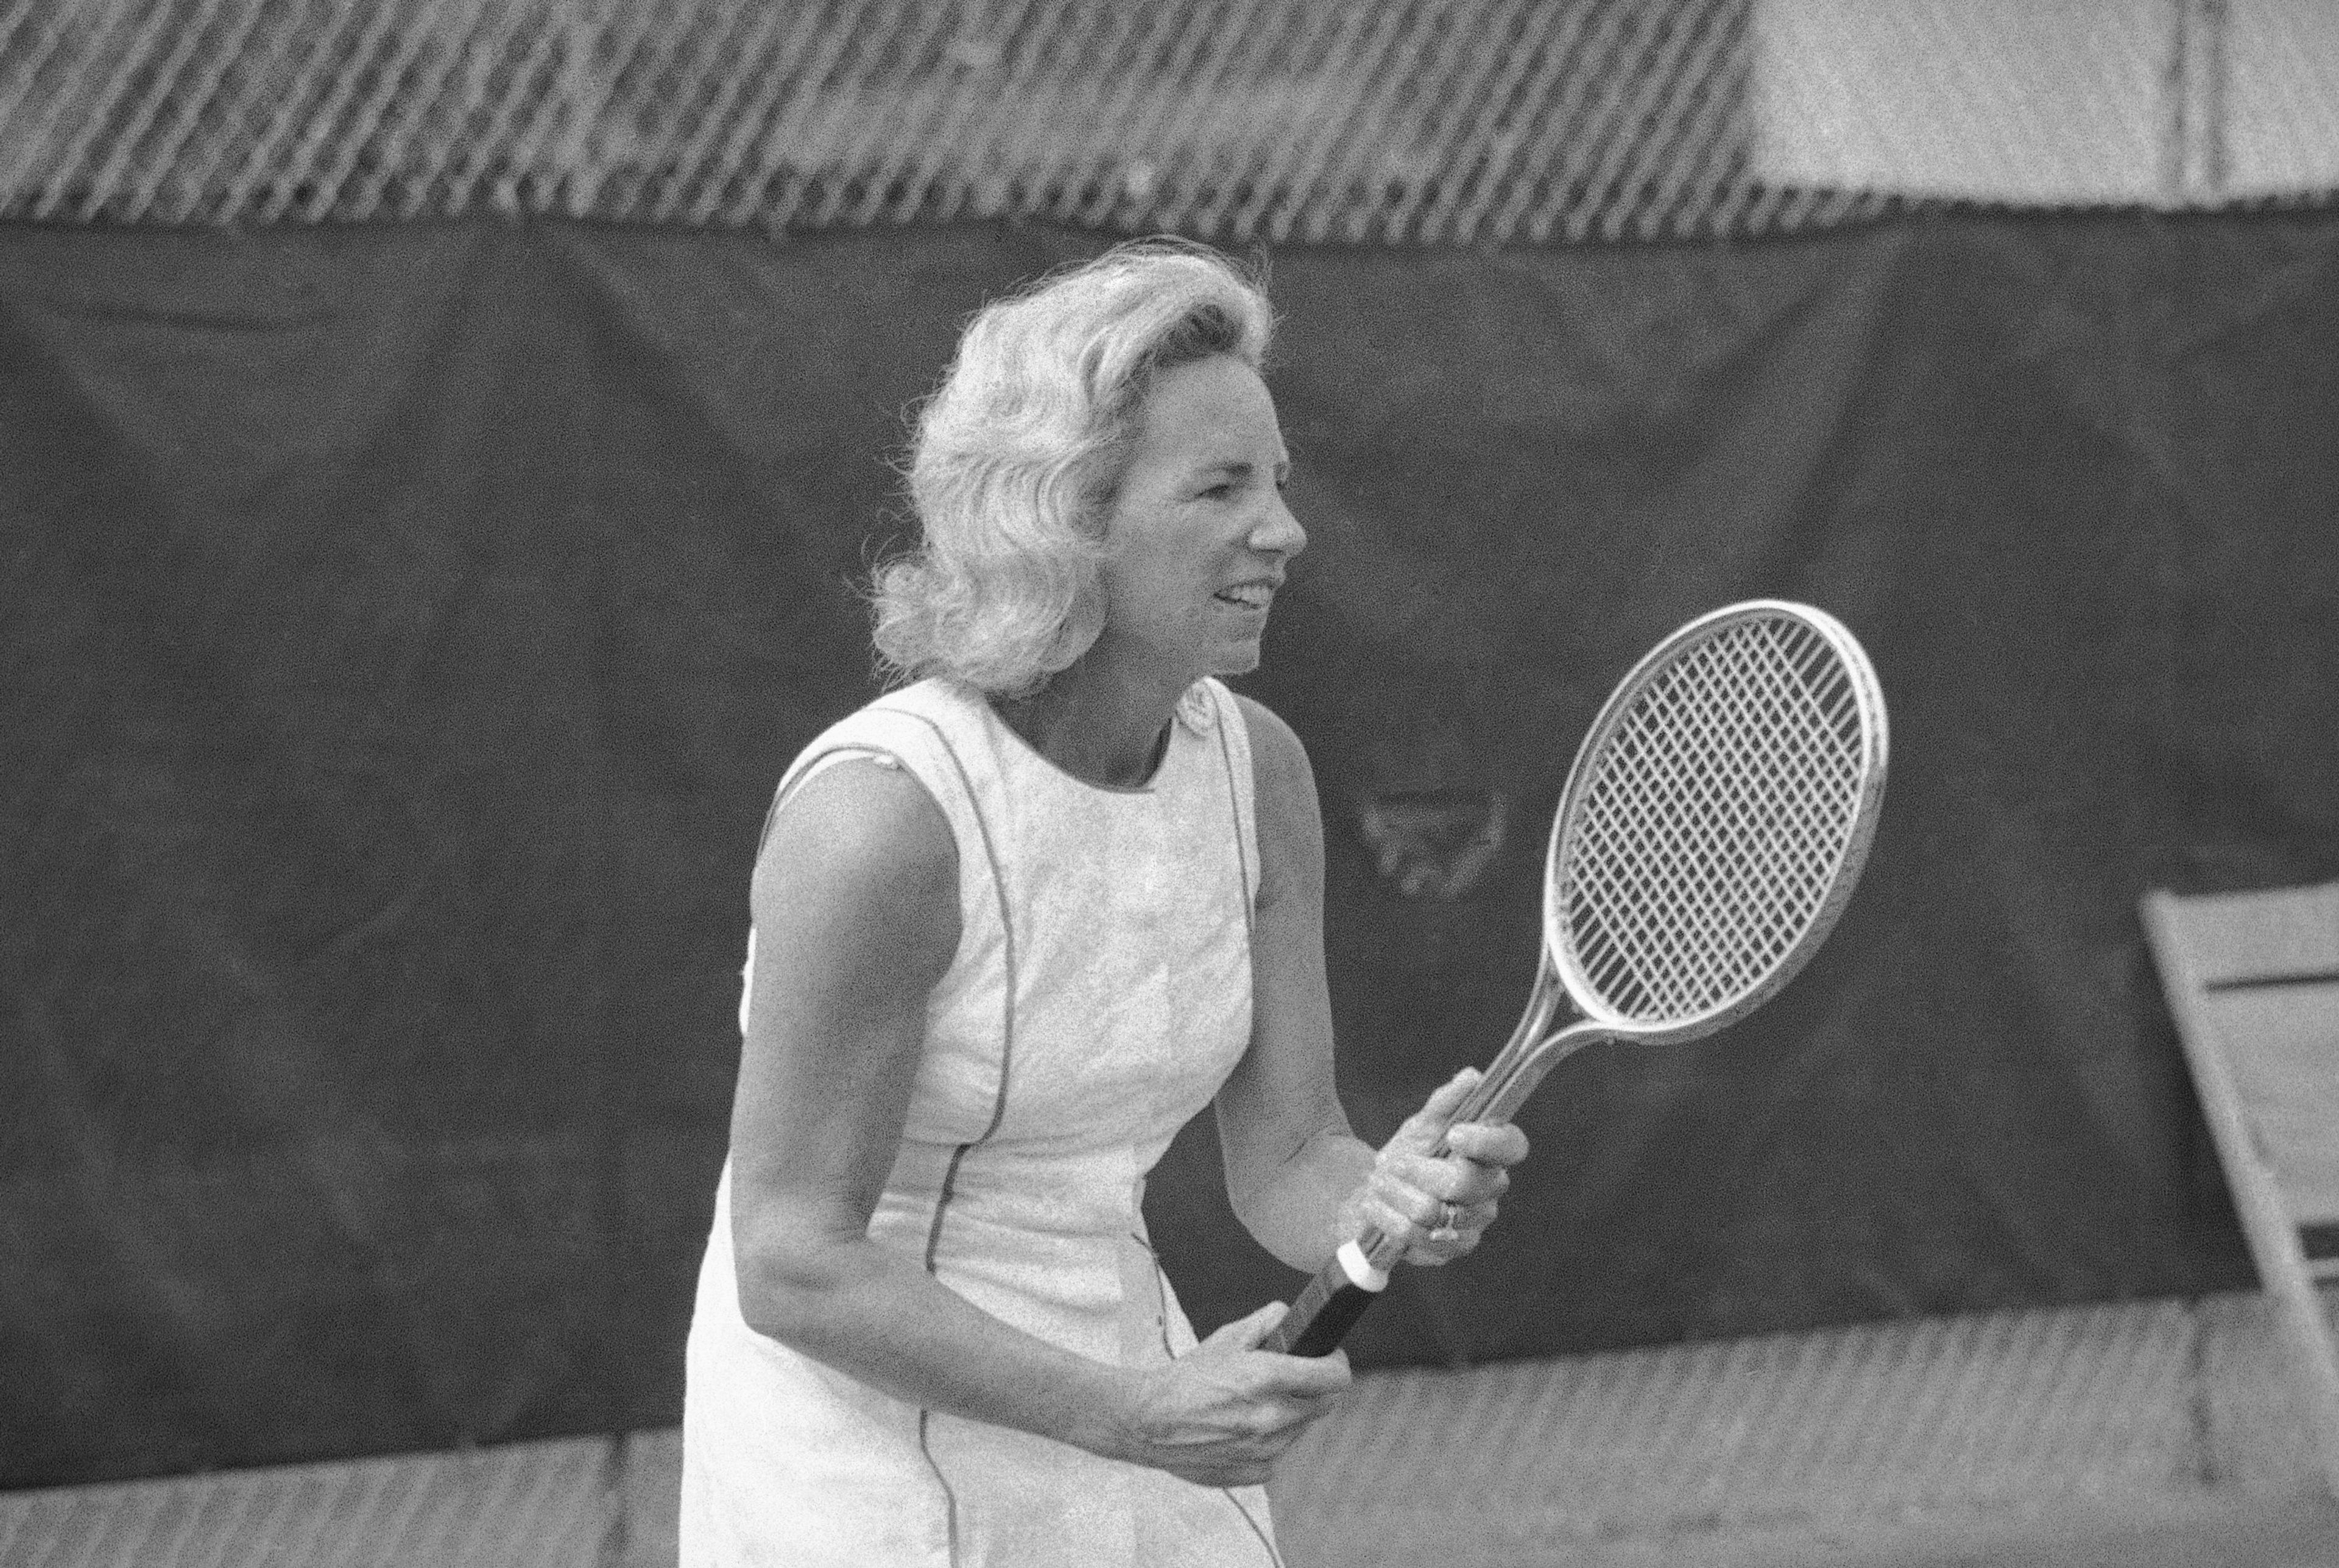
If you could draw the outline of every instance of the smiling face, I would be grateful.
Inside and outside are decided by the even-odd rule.
[[[1305,547],[1306,534],[1285,505],[1281,491],[1290,468],[1271,399],[1259,375],[1236,358],[1219,356],[1176,366],[1155,376],[1132,449],[1106,519],[1105,626],[1092,652],[1160,676],[1176,690],[1206,675],[1238,675],[1256,667],[1270,606],[1288,560]]]

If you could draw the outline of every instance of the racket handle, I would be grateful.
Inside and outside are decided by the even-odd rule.
[[[1373,1263],[1358,1242],[1350,1241],[1311,1279],[1274,1329],[1260,1340],[1259,1350],[1318,1358],[1337,1347],[1347,1333],[1386,1287],[1390,1276]]]

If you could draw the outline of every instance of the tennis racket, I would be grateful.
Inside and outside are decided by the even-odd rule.
[[[1888,721],[1880,688],[1864,651],[1840,621],[1808,606],[1758,599],[1712,611],[1679,629],[1643,658],[1608,698],[1578,751],[1563,791],[1546,854],[1540,970],[1521,1022],[1452,1120],[1505,1123],[1556,1062],[1595,1040],[1680,1043],[1711,1033],[1751,1011],[1783,986],[1825,939],[1854,888],[1874,833],[1887,774]],[[1327,1355],[1387,1285],[1401,1243],[1370,1229],[1341,1249],[1310,1282],[1259,1348],[1307,1356]]]

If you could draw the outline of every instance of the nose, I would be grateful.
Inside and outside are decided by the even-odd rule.
[[[1280,489],[1269,491],[1263,513],[1255,523],[1247,541],[1250,548],[1260,553],[1278,555],[1288,558],[1300,553],[1306,547],[1308,535],[1286,503]]]

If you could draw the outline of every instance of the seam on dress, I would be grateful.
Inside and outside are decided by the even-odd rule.
[[[1013,1021],[1016,988],[1016,964],[1013,930],[1002,867],[967,770],[945,730],[928,715],[903,709],[885,709],[913,718],[933,731],[952,766],[976,825],[992,876],[1002,924],[1003,980],[1002,1043],[999,1079],[991,1121],[976,1139],[960,1148],[962,1153],[988,1140],[1001,1126],[1006,1106],[1013,1046]]]
[[[1176,1355],[1167,1330],[1168,1287],[1166,1273],[1160,1267],[1158,1253],[1146,1238],[1132,1232],[1130,1237],[1148,1253],[1152,1264],[1161,1341],[1165,1353],[1174,1359]],[[1220,1492],[1238,1510],[1268,1553],[1274,1568],[1286,1568],[1272,1538],[1258,1524],[1231,1488],[1219,1488]]]
[[[757,853],[760,856],[783,805],[826,758],[845,753],[888,760],[908,771],[906,761],[894,749],[870,742],[840,741],[797,760],[776,790],[759,833]],[[921,1453],[942,1491],[945,1505],[946,1547],[949,1563],[955,1568],[960,1560],[958,1507],[955,1493],[935,1459],[929,1443],[931,1411],[922,1406],[918,1413],[918,1443]],[[933,1273],[935,1245],[939,1238],[941,1213],[955,1177],[958,1159],[969,1146],[960,1146],[946,1173],[924,1259],[928,1273]],[[923,716],[873,704],[871,710],[920,718]],[[964,784],[963,769],[959,769],[962,788]],[[998,886],[994,862],[994,886]]]
[[[1229,732],[1230,725],[1242,722],[1237,699],[1214,681],[1209,689],[1219,721],[1215,727],[1229,790],[1229,806],[1234,819],[1234,836],[1247,938],[1255,941],[1255,890],[1252,869],[1243,831],[1241,787],[1237,774]],[[1230,1487],[1219,1489],[1248,1525],[1275,1568],[1286,1568],[1270,1534],[1257,1521]],[[1153,1254],[1157,1297],[1161,1305],[1161,1331],[1165,1351],[1170,1349],[1167,1329],[1166,1277],[1160,1266],[1158,1254]]]
[[[1132,1231],[1131,1237],[1146,1252],[1150,1260],[1156,1290],[1157,1305],[1157,1322],[1165,1355],[1174,1360],[1177,1356],[1167,1330],[1167,1318],[1169,1304],[1166,1276],[1160,1264],[1158,1254],[1147,1238]]]
[[[958,1508],[955,1494],[935,1460],[929,1445],[928,1432],[932,1411],[922,1406],[919,1411],[918,1437],[920,1449],[943,1494],[945,1502],[946,1545],[949,1564],[955,1568],[960,1561]]]
[[[976,1139],[955,1147],[938,1194],[923,1261],[926,1272],[934,1275],[944,1216],[954,1194],[956,1176],[966,1153],[994,1135],[1004,1118],[1012,1054],[1016,970],[1012,923],[1001,863],[966,767],[943,728],[928,715],[903,708],[882,708],[925,725],[943,749],[977,828],[991,873],[1002,926],[1003,981],[1002,1041],[998,1086],[991,1120]],[[920,1449],[945,1497],[950,1563],[955,1567],[960,1559],[957,1499],[928,1441],[932,1410],[921,1406],[919,1425]]]
[[[1221,1492],[1248,1524],[1268,1554],[1268,1561],[1277,1568],[1285,1568],[1285,1563],[1270,1535],[1258,1522],[1231,1488],[1220,1488]]]
[[[1176,1355],[1167,1331],[1168,1286],[1165,1271],[1160,1267],[1158,1253],[1146,1238],[1133,1233],[1130,1238],[1141,1246],[1151,1259],[1157,1298],[1161,1341],[1165,1352],[1174,1359]],[[1242,1516],[1268,1554],[1269,1562],[1277,1568],[1286,1568],[1270,1535],[1260,1525],[1231,1488],[1219,1488]]]

